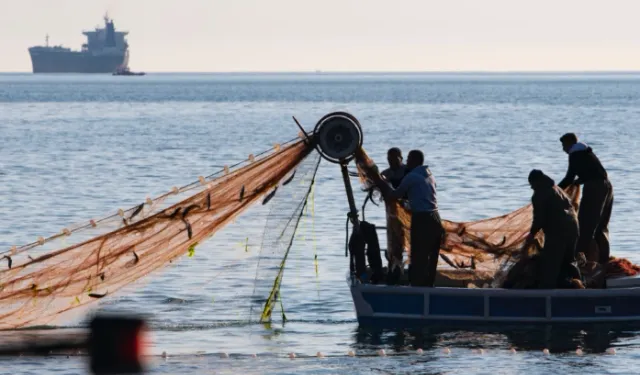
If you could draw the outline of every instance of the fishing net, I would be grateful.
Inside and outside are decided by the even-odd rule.
[[[287,194],[275,195],[272,201],[270,211],[265,226],[259,260],[257,267],[252,301],[255,301],[251,308],[251,319],[266,322],[271,320],[271,315],[279,300],[280,287],[287,259],[295,237],[295,233],[307,203],[307,199],[313,186],[316,172],[320,162],[320,154],[314,152],[301,162],[289,179],[283,182],[283,185],[291,184]],[[282,313],[282,320],[287,320],[281,303]],[[259,312],[259,317],[255,314]]]
[[[533,212],[532,204],[530,204],[504,215],[477,221],[463,222],[455,222],[443,219],[446,235],[441,248],[441,258],[438,265],[439,276],[451,280],[458,280],[482,286],[486,285],[496,287],[501,285],[509,270],[520,260],[524,243],[531,227]],[[395,205],[395,215],[387,213],[387,226],[392,242],[400,243],[409,255],[411,251],[410,241],[411,213],[398,201],[390,204]],[[370,174],[377,173],[378,168],[363,150],[357,157],[356,162],[360,179],[364,190],[371,190],[374,184]],[[608,266],[608,275],[635,275],[638,271],[627,263],[617,260]],[[579,208],[580,191],[579,187],[572,185],[565,190],[575,208]],[[538,250],[544,243],[544,235],[541,230],[536,237]]]
[[[262,276],[276,280],[275,295],[282,277],[278,267],[273,267],[274,258],[281,261],[294,231],[319,161],[316,153],[304,164],[305,168],[294,179],[295,169],[313,150],[305,140],[297,139],[277,146],[273,150],[255,156],[251,155],[246,161],[209,176],[199,177],[198,181],[180,188],[175,187],[168,193],[105,217],[63,229],[57,234],[19,247],[15,246],[0,255],[6,263],[0,271],[0,329],[9,329],[50,323],[64,313],[105,297],[165,266],[186,253],[192,254],[197,246],[262,198],[265,205],[284,184],[296,182],[300,176],[304,181],[296,191],[301,192],[296,199],[290,199],[288,208],[279,200],[278,215],[272,215],[279,224],[266,230],[280,229],[280,233],[262,246],[274,247],[273,259],[266,260],[269,271]],[[75,244],[59,249],[51,248],[55,239],[76,239]],[[269,302],[276,299],[265,296]],[[265,292],[258,287],[257,292]]]

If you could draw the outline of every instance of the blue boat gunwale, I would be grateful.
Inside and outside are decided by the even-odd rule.
[[[483,296],[498,297],[502,296],[525,297],[565,297],[569,298],[574,297],[580,298],[591,297],[610,297],[636,295],[640,296],[640,287],[633,287],[606,289],[515,289],[493,288],[468,288],[446,287],[425,287],[403,286],[378,285],[370,284],[353,284],[349,281],[350,287],[355,288],[363,292],[369,292],[397,294],[437,294],[467,296]]]

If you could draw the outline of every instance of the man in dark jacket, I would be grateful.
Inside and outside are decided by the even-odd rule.
[[[579,142],[577,136],[572,133],[567,133],[560,138],[564,150],[569,156],[569,164],[566,176],[558,185],[563,190],[571,184],[583,184],[582,195],[578,215],[580,235],[576,248],[576,252],[584,252],[588,259],[603,264],[607,263],[610,255],[609,234],[608,226],[611,215],[613,202],[613,190],[606,171],[592,149],[583,142]],[[591,244],[595,239],[598,249],[597,257],[591,249]]]
[[[542,229],[544,233],[544,244],[536,264],[537,271],[535,283],[539,289],[552,289],[568,285],[570,279],[575,278],[580,279],[580,273],[575,263],[575,248],[579,233],[578,222],[575,211],[569,198],[555,183],[552,179],[539,170],[532,170],[528,179],[534,193],[532,197],[533,215],[533,220],[529,235],[526,241],[524,249],[527,249],[534,242],[536,234]]]

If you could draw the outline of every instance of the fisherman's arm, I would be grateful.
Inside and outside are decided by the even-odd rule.
[[[567,172],[565,176],[562,181],[557,186],[564,190],[565,189],[570,185],[574,183],[575,183],[576,172],[575,170],[573,158],[570,155],[569,160],[569,164]]]
[[[542,200],[540,196],[534,194],[532,198],[533,212],[533,217],[532,224],[530,229],[529,234],[526,239],[523,249],[525,252],[529,247],[530,245],[534,243],[536,234],[541,230],[542,226],[542,221],[545,216],[544,208],[545,204]]]
[[[410,176],[405,176],[402,180],[400,184],[397,189],[395,189],[389,188],[388,197],[392,199],[399,199],[403,198],[406,194],[412,181],[412,177]]]
[[[410,182],[410,178],[405,177],[402,181],[400,185],[397,189],[393,189],[390,185],[377,174],[372,174],[370,177],[378,188],[379,188],[385,200],[394,199],[399,199],[403,197],[406,193],[408,189]]]

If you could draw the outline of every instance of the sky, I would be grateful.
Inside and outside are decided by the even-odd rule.
[[[640,70],[640,1],[636,0],[374,0],[0,0],[0,72],[31,72],[31,63],[27,48],[34,45],[44,45],[46,33],[50,38],[50,43],[78,49],[85,40],[81,32],[102,24],[105,12],[114,19],[116,29],[129,31],[130,69],[151,72],[222,72],[375,71],[393,72],[440,71],[621,71]]]

